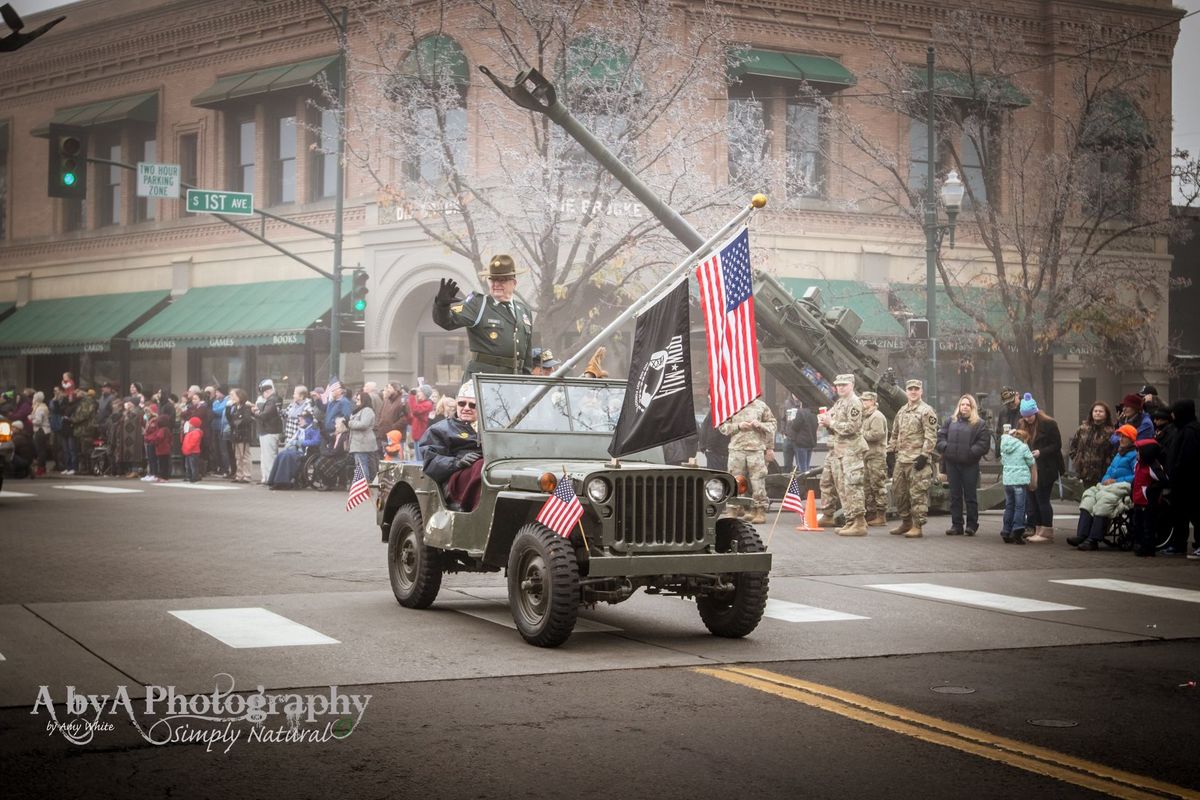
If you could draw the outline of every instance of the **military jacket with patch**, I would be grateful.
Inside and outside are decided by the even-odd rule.
[[[922,401],[914,405],[910,403],[901,408],[894,420],[889,440],[888,451],[896,453],[898,464],[911,464],[918,455],[924,454],[932,460],[936,445],[938,424],[937,415],[929,405]]]
[[[828,413],[828,426],[834,437],[832,445],[833,452],[837,454],[863,453],[867,452],[867,444],[863,437],[864,415],[861,399],[856,395],[852,394],[844,398],[839,397]]]
[[[877,453],[882,455],[886,450],[888,435],[888,428],[885,415],[877,409],[866,417],[863,428],[863,436],[867,444],[869,451],[873,454]]]
[[[423,459],[423,472],[441,485],[456,471],[455,464],[462,455],[468,452],[481,452],[481,445],[479,435],[475,427],[454,417],[451,417],[440,421],[429,427],[421,438],[419,445]]]
[[[735,450],[764,451],[772,447],[777,426],[777,422],[770,409],[759,397],[753,401],[719,426],[719,432],[730,437],[729,449]],[[745,431],[739,430],[739,424],[753,421],[761,422],[766,430],[753,429]]]
[[[511,301],[511,311],[489,295],[472,292],[465,299],[455,301],[447,306],[433,305],[433,321],[447,331],[467,327],[472,366],[468,366],[468,375],[477,372],[514,374],[528,372],[531,366],[531,350],[533,326],[532,313],[526,305],[516,298]]]

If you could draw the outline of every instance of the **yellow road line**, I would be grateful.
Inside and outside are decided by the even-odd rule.
[[[1132,800],[1159,800],[1164,796],[1200,800],[1200,794],[1177,786],[992,734],[943,720],[857,694],[764,670],[741,668],[696,668],[695,671],[729,682],[795,701],[887,730],[992,760],[1116,797]]]

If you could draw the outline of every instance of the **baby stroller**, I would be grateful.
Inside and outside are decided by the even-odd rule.
[[[318,491],[331,491],[335,489],[347,489],[353,478],[354,468],[354,460],[352,455],[346,452],[327,452],[315,451],[306,458],[301,472],[303,484]]]
[[[102,438],[96,437],[93,441],[93,445],[90,451],[90,459],[91,471],[93,475],[101,477],[106,476],[110,473],[112,466],[112,462],[110,449],[106,443]]]

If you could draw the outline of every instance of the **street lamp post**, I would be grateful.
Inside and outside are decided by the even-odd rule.
[[[936,126],[934,97],[935,53],[932,45],[927,50],[927,165],[926,196],[924,206],[924,230],[926,241],[926,276],[928,343],[928,376],[925,395],[926,400],[936,412],[938,407],[937,358],[936,263],[943,236],[948,230],[950,237],[950,248],[954,247],[954,233],[956,218],[962,202],[964,187],[956,171],[950,170],[941,186],[941,199],[946,208],[948,225],[939,225],[937,212],[938,194],[936,190]]]
[[[346,91],[346,61],[348,21],[346,8],[340,9],[340,15],[336,15],[324,0],[316,0],[335,29],[338,39],[338,54],[334,85],[335,110],[336,164],[335,211],[333,238],[332,299],[330,323],[330,377],[340,376],[341,322],[342,268],[344,185],[344,122]]]

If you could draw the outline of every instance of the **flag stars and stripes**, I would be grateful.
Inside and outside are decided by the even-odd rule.
[[[569,537],[574,527],[583,515],[584,509],[575,493],[571,479],[565,474],[557,483],[556,488],[537,515],[536,520],[564,538]]]
[[[361,463],[356,463],[353,479],[349,489],[345,510],[349,511],[371,497],[369,482],[367,476],[363,471]]]
[[[714,426],[719,425],[761,394],[748,235],[748,230],[744,229],[717,252],[700,264],[697,274],[705,323],[710,379],[710,397]]]
[[[804,508],[798,476],[793,473],[782,503],[782,509],[786,511],[790,511],[798,513],[804,513]]]

